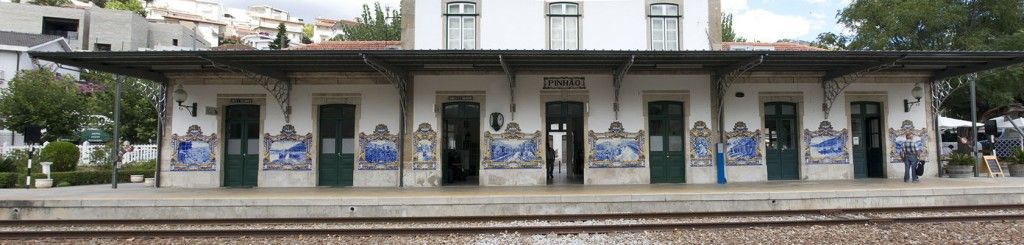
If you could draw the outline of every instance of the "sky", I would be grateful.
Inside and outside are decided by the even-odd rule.
[[[840,32],[840,28],[836,23],[836,17],[837,11],[848,5],[851,0],[722,0],[722,12],[734,14],[734,28],[739,36],[752,41],[772,42],[782,39],[795,39],[809,41],[813,41],[820,32]],[[251,5],[265,4],[289,11],[294,16],[310,22],[318,16],[331,18],[352,19],[360,15],[362,4],[372,4],[378,0],[219,0],[226,7],[244,8]],[[401,0],[380,0],[381,4],[397,9]]]

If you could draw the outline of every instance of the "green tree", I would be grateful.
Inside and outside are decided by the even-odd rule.
[[[149,143],[155,140],[156,132],[157,112],[150,100],[150,96],[144,88],[153,82],[129,77],[125,77],[122,83],[120,124],[121,140],[136,143]],[[89,113],[93,115],[100,115],[113,119],[116,80],[114,75],[107,73],[91,71],[82,72],[82,79],[97,84],[100,89],[88,96],[89,104]],[[113,125],[107,120],[106,122],[98,122],[96,126],[112,135]]]
[[[723,42],[745,42],[748,41],[744,38],[737,36],[733,27],[733,14],[727,14],[722,17],[722,38]]]
[[[311,38],[313,37],[314,33],[314,26],[315,25],[307,24],[303,26],[303,34],[301,42],[304,44],[309,44],[313,42]]]
[[[271,49],[277,50],[286,49],[290,46],[290,40],[287,35],[287,31],[286,27],[283,22],[278,25],[276,37],[270,45],[269,45]]]
[[[30,0],[29,3],[31,4],[47,6],[64,6],[72,4],[70,0]]]
[[[219,45],[239,44],[241,43],[241,41],[238,36],[225,37],[222,35],[218,37],[218,41]]]
[[[357,24],[350,26],[341,26],[345,34],[340,36],[340,40],[361,41],[393,41],[400,40],[401,36],[401,17],[398,11],[387,8],[382,8],[379,2],[374,4],[374,8],[372,14],[369,5],[363,4],[363,12],[361,17],[357,18]]]
[[[124,10],[131,11],[136,13],[142,16],[146,16],[146,12],[145,7],[140,1],[136,0],[107,0],[102,7],[107,9]]]
[[[0,126],[17,131],[29,125],[36,125],[46,129],[44,140],[65,139],[73,139],[83,122],[86,114],[86,104],[77,87],[71,78],[59,75],[48,69],[41,68],[37,69],[20,71],[9,83],[9,88],[0,92],[0,115],[6,119],[0,122]]]
[[[864,50],[1024,50],[1024,4],[1018,0],[861,0],[853,2],[838,13],[838,23],[851,31],[850,35],[823,33],[818,36],[815,46],[831,49]],[[1024,101],[1021,66],[985,73],[978,81],[978,103],[979,113],[993,107]],[[944,115],[961,118],[970,118],[970,107],[968,89],[961,89],[950,96],[944,106]]]

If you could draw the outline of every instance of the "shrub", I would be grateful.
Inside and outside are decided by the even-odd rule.
[[[15,173],[0,173],[0,188],[14,188],[19,185],[18,184],[19,180],[23,179],[21,174]]]
[[[156,167],[156,160],[149,160],[147,161],[135,162],[122,164],[120,168],[121,171],[155,171]]]
[[[975,159],[972,155],[963,153],[955,153],[950,155],[949,165],[964,165],[971,166],[975,165]]]
[[[1024,164],[1024,149],[1015,149],[1008,160],[1012,161],[1016,164]]]
[[[110,145],[102,145],[94,148],[90,154],[90,160],[89,165],[102,167],[108,170],[110,169]]]
[[[103,171],[75,171],[73,172],[57,172],[51,173],[51,177],[58,186],[73,186],[84,185],[107,184],[111,183],[111,173]],[[153,178],[154,172],[152,171],[118,171],[118,183],[125,183],[130,182],[130,175],[143,175],[147,178]],[[46,178],[46,174],[33,174],[33,179],[42,179]]]
[[[18,167],[15,163],[14,159],[12,157],[8,156],[0,156],[0,172],[9,173],[17,173]]]
[[[40,155],[42,160],[45,161],[54,162],[51,166],[51,172],[64,172],[73,171],[76,169],[80,155],[78,147],[70,142],[52,142],[43,148]]]
[[[21,174],[26,174],[27,163],[29,159],[27,150],[15,150],[10,153],[6,156],[3,157],[6,159],[10,159],[15,169],[13,172]],[[40,150],[36,149],[33,162],[32,171],[34,173],[39,173],[42,171],[40,162],[39,151]]]

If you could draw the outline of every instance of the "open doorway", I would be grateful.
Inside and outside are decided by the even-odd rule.
[[[549,170],[553,176],[547,180],[548,185],[569,184],[583,184],[584,148],[584,103],[578,102],[558,101],[560,102],[547,102],[546,107],[546,135],[548,139],[548,146],[553,148],[556,153],[553,168]]]
[[[480,135],[480,107],[478,103],[470,102],[443,103],[443,126],[442,158],[443,162],[442,169],[442,175],[443,185],[479,185]]]

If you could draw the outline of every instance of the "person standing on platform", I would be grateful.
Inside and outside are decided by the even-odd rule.
[[[553,177],[553,172],[555,157],[556,153],[554,149],[548,144],[546,148],[546,163],[547,179],[552,181]]]
[[[900,156],[905,166],[904,182],[919,182],[918,176],[914,172],[918,164],[918,160],[920,155],[918,150],[915,145],[912,134],[909,133],[905,135],[906,141],[902,142],[900,146],[899,145],[901,152]]]

